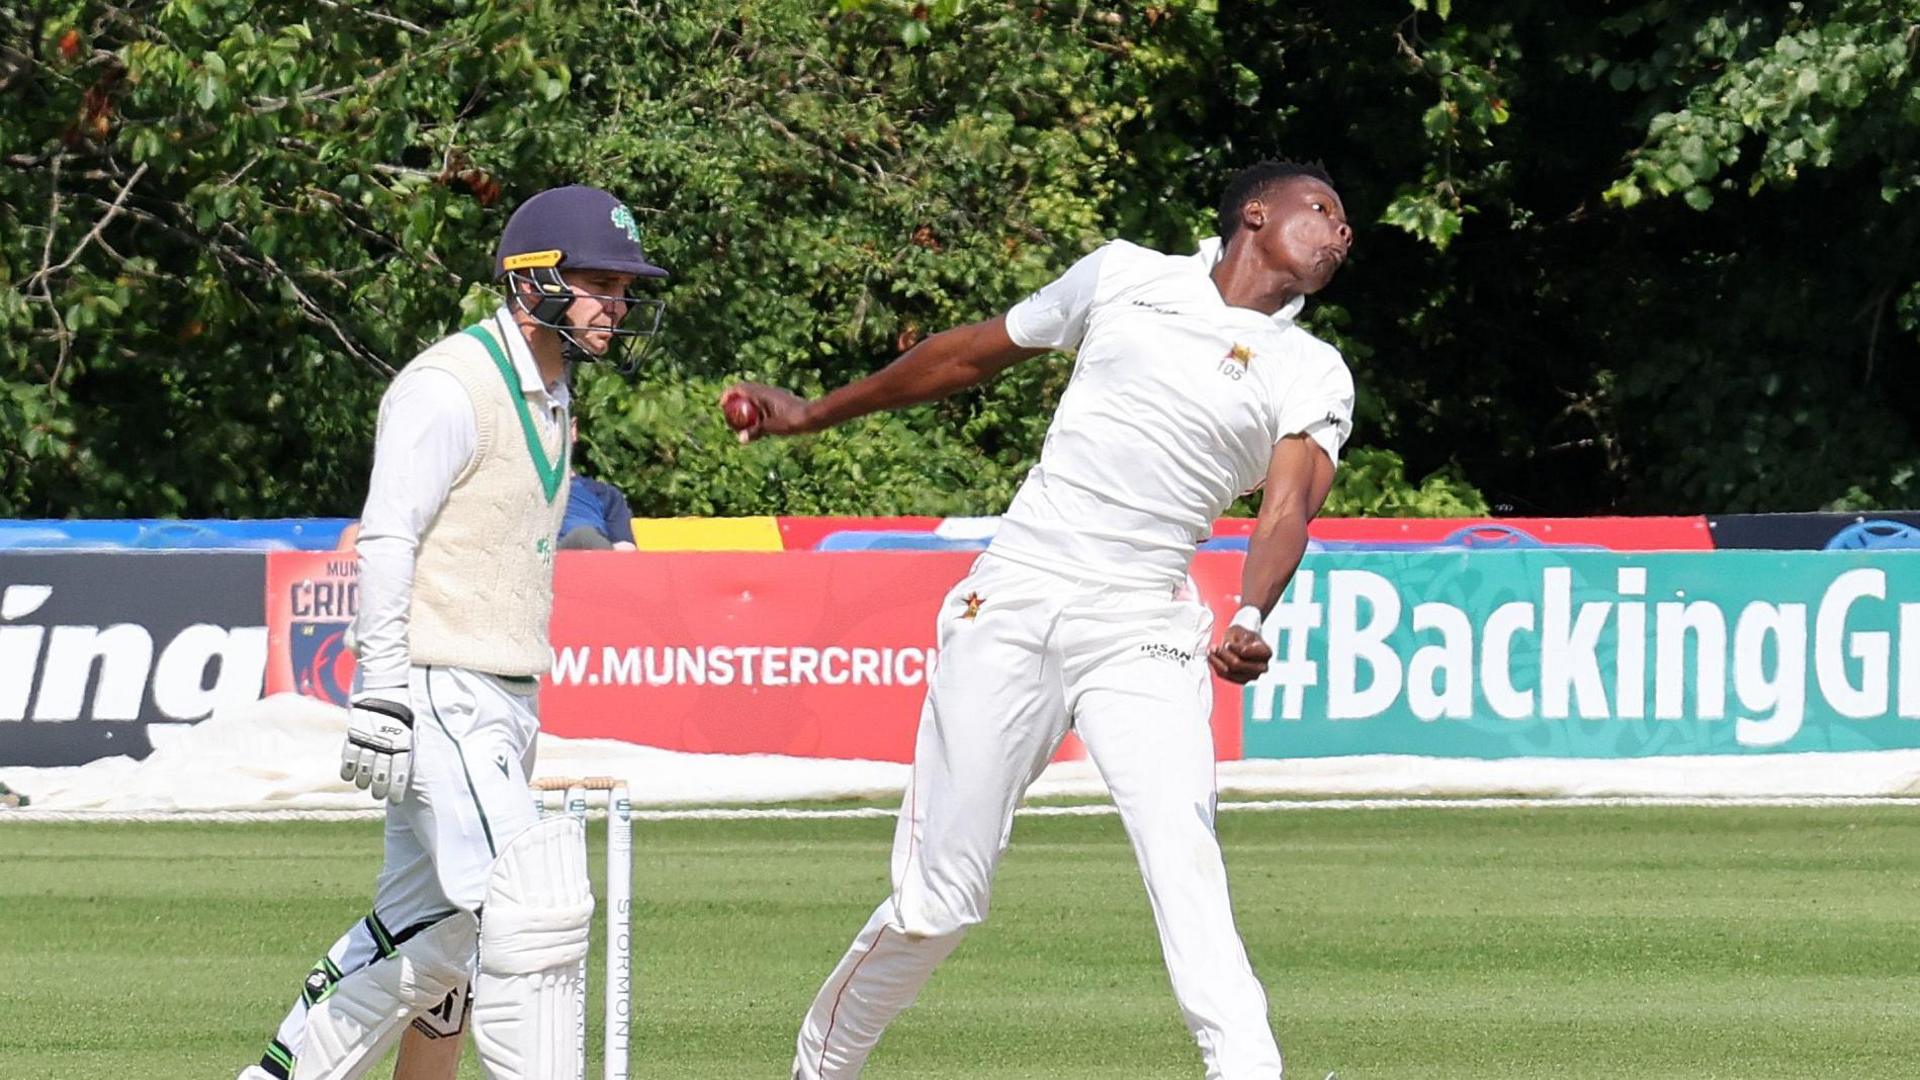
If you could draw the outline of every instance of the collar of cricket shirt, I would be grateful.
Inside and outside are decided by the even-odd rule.
[[[525,338],[506,306],[502,305],[496,312],[488,328],[505,347],[524,394],[545,393],[554,408],[566,408],[570,403],[570,389],[565,376],[551,384],[542,382],[537,363]]]
[[[1190,258],[1205,272],[1210,272],[1224,254],[1224,244],[1218,236],[1212,236],[1201,241],[1196,251]],[[1272,321],[1283,328],[1293,323],[1305,306],[1306,299],[1304,295],[1295,297],[1270,317]]]

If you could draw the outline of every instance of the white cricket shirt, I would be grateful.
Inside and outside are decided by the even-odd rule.
[[[357,681],[363,690],[406,688],[410,663],[407,634],[416,555],[421,537],[445,503],[453,484],[477,451],[478,429],[474,403],[460,381],[444,370],[405,368],[397,375],[382,398],[373,467],[356,547],[360,563],[357,615],[353,629],[359,661]],[[504,305],[492,316],[490,328],[504,345],[538,423],[561,424],[571,397],[565,378],[545,384],[524,336]]]
[[[1060,573],[1123,585],[1172,589],[1182,584],[1196,546],[1235,497],[1262,484],[1277,442],[1294,433],[1310,436],[1336,464],[1350,429],[1355,388],[1339,352],[1293,322],[1305,301],[1299,298],[1275,315],[1226,304],[1209,274],[1222,249],[1216,238],[1192,256],[1170,256],[1119,240],[1103,246],[1006,314],[1008,335],[1021,346],[1076,351],[1074,370],[1034,466],[1005,514],[989,549],[997,556]]]

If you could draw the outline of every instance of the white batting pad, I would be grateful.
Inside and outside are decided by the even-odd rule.
[[[587,953],[593,903],[581,820],[558,816],[544,819],[514,837],[493,863],[481,918],[479,971],[474,983],[473,1028],[477,1053],[490,1080],[577,1080],[585,1074],[577,1033],[585,1008],[581,961]]]
[[[400,1037],[412,1016],[437,1004],[469,977],[476,940],[476,921],[471,913],[457,912],[399,944],[392,955],[342,979],[331,993],[308,1009],[304,1041],[292,1074],[293,1080],[354,1080],[376,1064]]]

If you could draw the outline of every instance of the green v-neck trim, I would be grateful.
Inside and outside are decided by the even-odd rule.
[[[562,448],[557,459],[549,459],[540,440],[534,421],[512,364],[493,335],[481,324],[465,328],[463,332],[477,339],[483,344],[505,382],[519,418],[527,447],[542,485],[547,503],[551,504],[562,487],[566,471],[567,450],[563,436]]]

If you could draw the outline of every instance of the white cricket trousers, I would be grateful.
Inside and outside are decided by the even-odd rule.
[[[1225,871],[1214,828],[1216,798],[1208,650],[1213,617],[1205,607],[1155,592],[1076,582],[987,553],[945,598],[938,617],[940,660],[923,708],[913,766],[892,849],[892,895],[879,905],[814,1000],[799,1033],[794,1073],[797,1080],[835,1080],[857,1076],[889,1022],[913,1001],[934,968],[987,913],[992,876],[1009,839],[1014,809],[1073,726],[1111,790],[1131,841],[1147,888],[1174,994],[1201,1051],[1209,1080],[1278,1080],[1283,1064],[1268,1022],[1266,999],[1234,926]]]
[[[482,907],[494,856],[516,833],[538,821],[527,785],[538,742],[537,681],[510,680],[465,669],[415,666],[410,672],[408,702],[415,716],[411,782],[405,800],[386,805],[383,860],[370,915],[352,924],[309,975],[303,991],[280,1026],[261,1064],[274,1077],[286,1077],[305,1043],[305,1022],[309,1004],[338,982],[389,956],[397,945],[458,910],[472,912]],[[446,1018],[457,1028],[459,1017]]]

